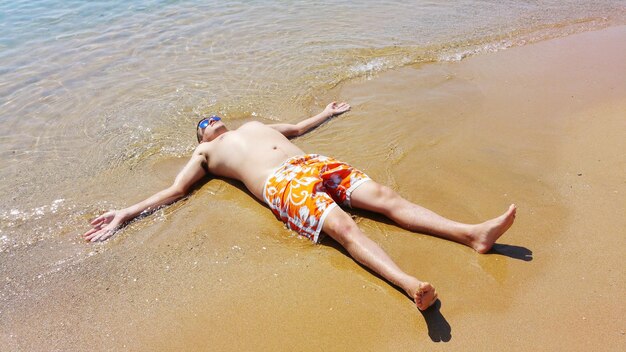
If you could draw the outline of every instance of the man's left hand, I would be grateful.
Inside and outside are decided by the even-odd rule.
[[[333,116],[341,114],[351,109],[350,105],[345,102],[338,103],[334,101],[327,105],[323,112],[327,113],[329,116]]]

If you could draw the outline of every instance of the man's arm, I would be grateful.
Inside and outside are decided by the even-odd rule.
[[[154,210],[161,206],[169,204],[174,202],[185,196],[193,185],[207,174],[202,164],[207,162],[206,157],[196,150],[191,158],[184,168],[177,176],[173,184],[169,187],[136,204],[124,209],[110,211],[98,217],[91,222],[92,229],[82,235],[86,240],[92,242],[105,240],[111,236],[128,221],[134,218],[143,212]]]
[[[274,124],[269,126],[277,130],[287,137],[291,138],[299,136],[318,126],[333,116],[341,114],[349,110],[350,109],[350,105],[344,102],[340,103],[332,102],[320,113],[314,116],[304,120],[296,124]]]

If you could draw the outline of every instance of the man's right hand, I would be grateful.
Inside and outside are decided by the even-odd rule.
[[[121,210],[112,210],[101,215],[91,222],[92,229],[91,229],[82,235],[85,240],[93,242],[99,241],[103,241],[112,236],[121,226],[125,221],[125,217]]]

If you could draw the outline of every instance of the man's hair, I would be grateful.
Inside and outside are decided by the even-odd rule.
[[[196,131],[198,143],[201,143],[202,137],[201,131],[199,126],[202,121],[206,119],[204,118],[203,118],[198,121]]]

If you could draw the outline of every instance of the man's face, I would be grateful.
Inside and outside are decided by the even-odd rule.
[[[209,142],[228,130],[220,118],[216,116],[212,116],[204,119],[199,122],[197,131],[198,139],[199,143],[205,142]]]

